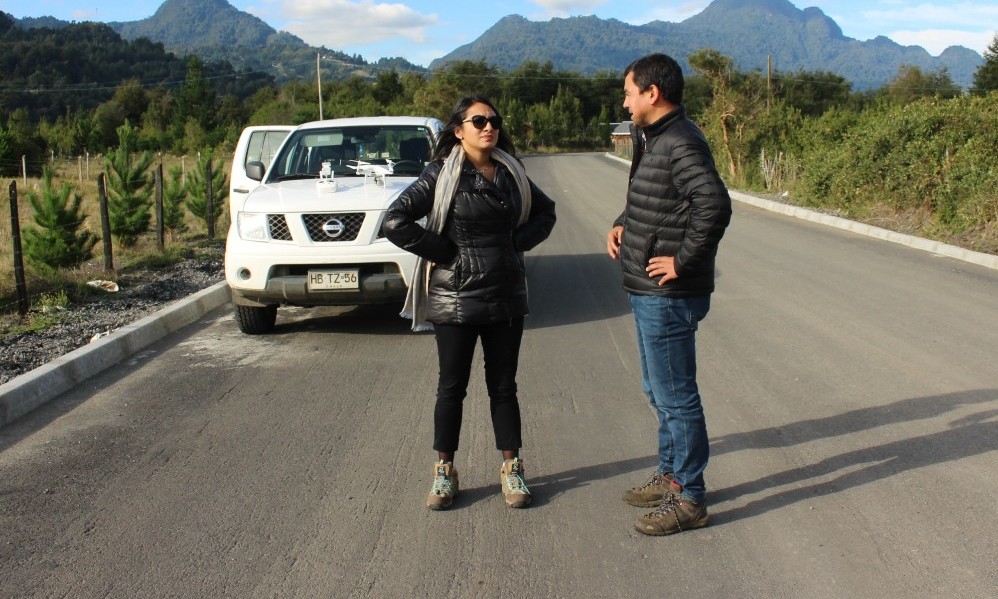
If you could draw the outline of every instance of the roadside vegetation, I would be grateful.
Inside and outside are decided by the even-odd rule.
[[[478,61],[459,62],[428,75],[391,69],[322,83],[322,104],[315,82],[295,81],[279,85],[262,79],[257,88],[231,93],[232,80],[207,76],[200,58],[187,58],[185,80],[175,85],[150,85],[133,78],[123,82],[94,108],[68,106],[60,116],[22,106],[0,117],[0,181],[6,198],[9,183],[16,185],[23,238],[35,248],[26,252],[26,278],[33,311],[58,301],[81,301],[97,293],[86,281],[110,278],[135,266],[176,261],[206,247],[219,247],[228,227],[226,201],[231,154],[240,131],[248,125],[297,124],[320,118],[372,115],[427,115],[445,118],[458,97],[477,93],[495,99],[519,153],[610,150],[613,126],[629,117],[621,105],[621,73],[580,74],[553,70],[550,63],[529,62],[509,71]],[[689,115],[703,126],[728,185],[884,227],[998,254],[998,35],[968,92],[953,84],[945,70],[928,74],[915,67],[902,67],[894,80],[880,89],[854,93],[846,80],[828,72],[738,72],[729,58],[707,48],[687,57],[696,72],[687,78],[686,104]],[[9,209],[0,220],[0,308],[5,330],[27,324],[18,316]],[[107,175],[115,272],[103,272],[96,181],[99,172]],[[153,170],[162,167],[166,249],[160,250],[153,230],[152,193]],[[215,240],[208,240],[206,173],[212,173]]]

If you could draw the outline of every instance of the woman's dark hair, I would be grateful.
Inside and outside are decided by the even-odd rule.
[[[490,100],[481,96],[468,96],[459,100],[455,106],[450,117],[438,139],[434,149],[432,160],[444,159],[448,156],[455,145],[459,144],[460,140],[456,136],[455,131],[462,126],[467,115],[467,111],[473,104],[480,103],[487,105],[499,116],[499,112]],[[511,138],[507,133],[505,128],[500,128],[496,146],[510,154],[515,156],[515,150]]]

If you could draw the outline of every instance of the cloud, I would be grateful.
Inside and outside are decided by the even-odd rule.
[[[992,40],[995,35],[986,32],[972,33],[967,31],[934,29],[917,31],[901,30],[887,34],[887,36],[902,45],[911,45],[924,47],[930,54],[938,56],[946,47],[957,45],[967,47],[982,54]]]
[[[635,17],[620,20],[633,25],[643,25],[653,21],[661,21],[679,23],[701,12],[710,4],[710,0],[690,0],[692,1],[667,3],[655,2],[647,9],[635,11]]]
[[[979,30],[983,24],[998,22],[998,6],[993,3],[962,2],[943,5],[928,3],[887,10],[865,10],[861,12],[862,18],[877,23],[893,26],[904,25],[921,30],[923,26],[939,27],[943,26],[959,29],[968,29]]]
[[[604,4],[607,0],[533,0],[533,3],[542,9],[546,16],[566,16],[587,14],[592,14],[595,8]]]
[[[957,2],[944,5],[927,3],[890,10],[866,10],[861,13],[862,18],[867,21],[868,27],[904,27],[886,35],[900,44],[921,46],[936,56],[949,46],[959,45],[983,53],[995,34],[994,26],[998,21],[998,6],[993,3],[971,2]]]
[[[422,14],[403,4],[378,3],[371,0],[289,0],[283,2],[282,15],[284,22],[282,28],[312,45],[334,49],[375,43],[381,40],[403,38],[418,44],[427,41],[426,29],[439,23],[437,14]]]
[[[861,40],[866,40],[882,34],[900,44],[921,46],[934,55],[939,55],[946,47],[958,45],[983,53],[995,35],[995,26],[998,22],[998,6],[993,2],[970,1],[956,2],[947,1],[914,3],[897,0],[882,0],[876,3],[868,2],[870,8],[846,14],[838,1],[811,0],[810,4],[821,7],[842,28],[845,35]]]
[[[71,14],[71,20],[74,21],[81,22],[92,21],[96,19],[98,15],[96,9],[91,10],[74,10]]]

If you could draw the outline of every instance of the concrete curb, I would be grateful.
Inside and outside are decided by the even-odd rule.
[[[17,377],[0,386],[0,428],[24,415],[93,376],[118,363],[163,337],[192,323],[230,300],[228,285],[223,281],[180,300],[136,322],[117,329],[109,335],[64,355],[55,360]]]
[[[770,211],[821,224],[853,232],[858,234],[899,244],[993,269],[998,271],[998,256],[974,251],[943,243],[896,232],[799,207],[757,197],[741,192],[728,190],[732,199]],[[629,164],[629,160],[607,153],[607,157]]]
[[[998,270],[998,256],[974,251],[943,243],[896,232],[795,206],[760,198],[736,191],[728,191],[732,199],[771,211],[845,230],[869,237],[875,238],[971,263]]]

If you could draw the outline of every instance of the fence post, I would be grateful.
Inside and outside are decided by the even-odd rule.
[[[98,173],[97,184],[99,200],[99,208],[101,219],[102,227],[104,262],[104,271],[110,273],[114,271],[113,262],[111,232],[109,218],[108,202],[106,190],[106,181],[104,173]]]
[[[9,188],[9,192],[11,215],[11,229],[13,244],[14,269],[16,290],[18,297],[18,309],[21,316],[27,315],[29,308],[24,272],[23,259],[19,224],[18,203],[16,181],[11,181]]]
[[[208,237],[209,241],[213,241],[215,237],[215,229],[213,201],[213,191],[212,187],[213,183],[212,178],[212,165],[211,160],[208,160],[206,164],[206,184],[207,198],[206,205],[207,215]]]
[[[157,237],[158,249],[162,252],[165,246],[164,232],[165,228],[164,217],[163,178],[163,166],[161,160],[155,172],[155,188],[157,227]]]

